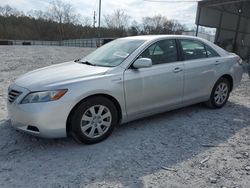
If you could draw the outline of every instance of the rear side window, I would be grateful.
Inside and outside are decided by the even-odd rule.
[[[217,52],[210,47],[206,45],[205,46],[207,53],[207,57],[210,57],[208,58],[213,57],[218,57],[219,55]]]
[[[204,45],[201,43],[197,41],[191,40],[180,40],[180,42],[183,52],[184,60],[189,60],[196,59],[207,58],[207,53]]]
[[[159,41],[155,43],[145,50],[140,56],[140,58],[150,58],[152,61],[153,65],[167,63],[174,62],[178,60],[177,52],[176,43],[174,39],[167,39],[165,40]]]

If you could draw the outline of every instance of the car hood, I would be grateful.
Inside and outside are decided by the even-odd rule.
[[[15,82],[18,85],[22,87],[26,88],[30,90],[35,90],[40,89],[40,90],[49,88],[56,85],[62,85],[66,83],[69,83],[84,79],[84,78],[89,77],[105,74],[111,67],[106,67],[94,66],[78,63],[76,63],[73,61],[69,62],[68,62],[50,66],[32,71],[25,74],[18,78]]]

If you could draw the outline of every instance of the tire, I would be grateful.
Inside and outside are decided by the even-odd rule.
[[[118,122],[118,113],[116,108],[114,104],[108,99],[104,97],[92,97],[85,100],[78,105],[74,111],[71,118],[71,134],[75,141],[80,143],[91,144],[97,143],[107,138],[112,132],[115,126]]]
[[[222,108],[227,102],[230,94],[231,86],[230,82],[225,78],[222,77],[216,82],[211,93],[209,101],[208,100],[205,104],[209,107],[215,109]]]

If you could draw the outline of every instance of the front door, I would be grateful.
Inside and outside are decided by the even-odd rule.
[[[156,113],[162,111],[168,107],[182,103],[183,91],[183,87],[184,71],[183,62],[178,61],[178,56],[176,42],[174,39],[166,39],[157,42],[145,50],[138,58],[149,58],[153,61],[153,66],[149,68],[133,69],[135,68],[131,67],[125,71],[124,75],[126,104],[128,118],[132,118],[138,116],[142,114]]]

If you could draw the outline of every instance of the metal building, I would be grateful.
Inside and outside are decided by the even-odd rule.
[[[197,28],[196,35],[198,32],[199,26],[203,26],[212,28],[216,28],[215,43],[220,46],[229,51],[235,52],[236,53],[246,60],[250,60],[250,0],[204,0],[199,2],[198,1],[198,5],[196,19]]]

